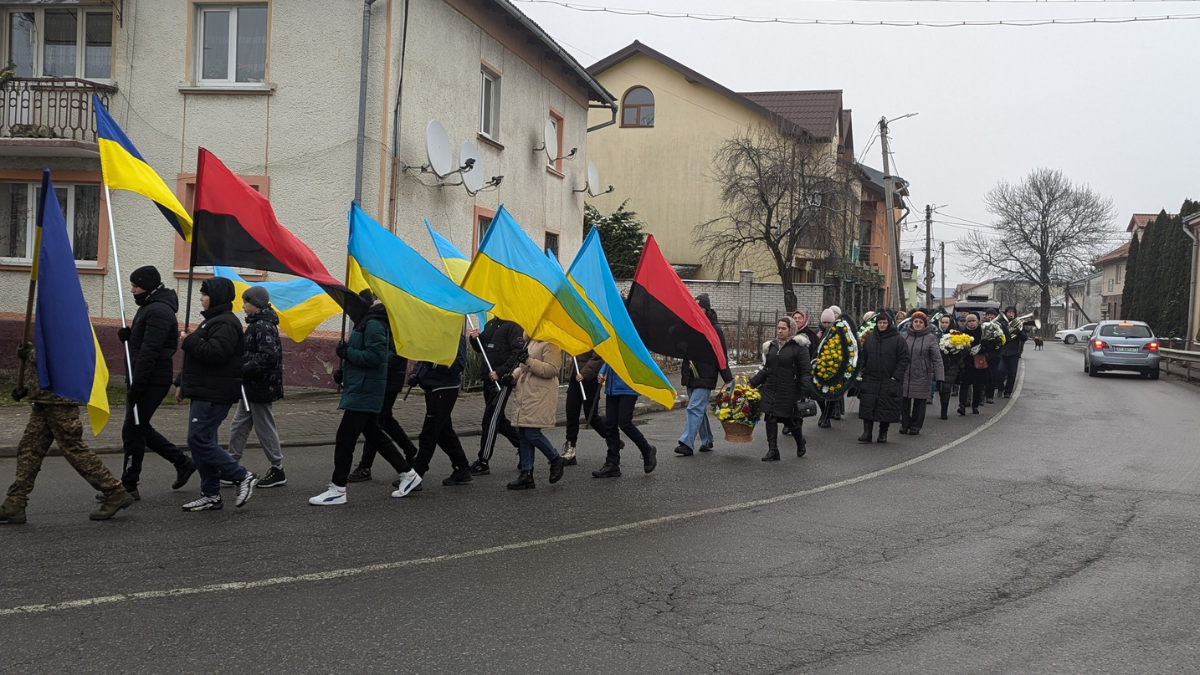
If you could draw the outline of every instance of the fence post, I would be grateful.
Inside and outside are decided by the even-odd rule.
[[[742,318],[743,307],[738,307],[737,330],[737,336],[738,364],[742,362],[744,346],[743,347],[742,336],[743,316]]]

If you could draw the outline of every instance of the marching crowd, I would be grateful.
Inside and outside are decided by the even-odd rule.
[[[490,473],[496,440],[503,439],[518,451],[518,476],[506,485],[511,490],[533,489],[536,450],[548,460],[550,484],[560,481],[567,466],[576,464],[581,420],[601,438],[608,453],[593,478],[620,478],[625,436],[638,449],[645,474],[656,470],[657,451],[632,422],[638,394],[593,352],[578,356],[566,400],[566,442],[557,449],[542,432],[556,424],[562,354],[557,346],[529,338],[516,323],[495,318],[461,336],[453,364],[411,363],[396,353],[385,306],[367,290],[360,294],[370,307],[335,350],[342,365],[333,375],[342,388],[331,478],[326,490],[308,500],[314,507],[346,504],[348,484],[369,481],[378,455],[398,474],[391,497],[401,498],[420,490],[437,448],[448,456],[453,471],[441,484],[454,487]],[[146,265],[129,275],[137,311],[132,323],[117,333],[130,351],[126,411],[122,429],[124,460],[119,480],[84,443],[78,403],[38,389],[36,375],[30,384],[31,416],[19,444],[15,479],[0,507],[0,523],[23,524],[29,494],[51,443],[57,441],[68,463],[99,492],[92,520],[106,520],[139,499],[140,473],[147,448],[172,464],[177,474],[171,489],[182,489],[198,472],[201,494],[181,507],[188,512],[223,509],[222,485],[234,488],[234,507],[244,506],[258,489],[285,486],[287,477],[272,405],[283,396],[283,355],[276,313],[265,288],[252,286],[241,294],[246,324],[232,311],[236,292],[233,282],[217,276],[203,281],[200,290],[203,322],[187,335],[178,330],[178,294],[163,285],[156,268]],[[946,421],[952,396],[958,394],[958,415],[1012,394],[1025,336],[1014,309],[940,316],[920,309],[907,316],[884,309],[864,315],[861,330],[836,307],[829,307],[814,326],[802,310],[779,318],[773,339],[762,345],[762,364],[747,383],[758,390],[768,449],[762,461],[779,461],[779,427],[795,441],[798,458],[807,453],[802,420],[813,415],[822,430],[847,414],[845,397],[857,397],[864,431],[857,441],[887,443],[890,426],[898,423],[900,435],[920,434],[928,405],[940,400],[940,418]],[[674,453],[684,457],[713,450],[715,440],[707,413],[713,392],[733,381],[732,371],[712,363],[683,360],[680,383],[687,391],[685,422]],[[477,457],[470,461],[454,428],[452,418],[470,349],[479,352],[485,404]],[[855,331],[857,364],[844,389],[825,390],[814,384],[813,363],[825,342],[838,334],[837,324]],[[177,401],[190,400],[187,453],[153,428],[151,418],[174,386]],[[425,419],[414,443],[392,412],[405,385],[423,390]],[[257,434],[270,467],[261,477],[240,464],[251,429]],[[725,339],[707,295],[695,297],[726,350]],[[228,448],[220,446],[217,433],[233,409]],[[36,357],[30,345],[21,345],[17,356],[31,365]],[[180,372],[175,376],[173,361],[177,349],[184,353]],[[353,461],[359,438],[366,439],[357,467]],[[600,391],[605,395],[604,415],[599,414]]]

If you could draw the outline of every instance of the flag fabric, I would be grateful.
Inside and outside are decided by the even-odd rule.
[[[186,241],[191,242],[193,221],[174,193],[154,170],[149,166],[133,144],[113,119],[98,97],[93,93],[93,105],[97,125],[96,132],[104,184],[111,190],[125,190],[137,193],[153,201],[179,235]]]
[[[437,233],[432,227],[428,219],[425,219],[425,223],[441,260],[450,278],[457,284],[461,286],[470,265],[470,260],[448,239]],[[477,328],[481,331],[488,320],[487,312],[476,313]]]
[[[342,312],[341,308],[315,283],[307,279],[299,279],[283,282],[248,282],[229,267],[215,266],[214,275],[233,280],[236,292],[232,307],[235,312],[242,310],[242,293],[252,286],[262,287],[269,293],[270,301],[279,319],[279,328],[292,340],[297,343],[303,342],[315,328],[327,319]]]
[[[37,225],[41,230],[41,243],[36,265],[37,283],[35,343],[39,387],[56,395],[86,405],[93,434],[98,435],[109,419],[110,411],[107,395],[108,371],[90,320],[88,307],[84,298],[65,221],[50,178],[50,172],[47,168],[43,174],[40,196],[37,207]]]
[[[721,370],[728,367],[720,339],[708,318],[659,249],[653,235],[649,235],[643,249],[625,305],[633,324],[645,344],[651,351],[667,356],[703,363],[715,363]]]
[[[596,351],[619,377],[634,390],[669,409],[673,407],[677,393],[650,354],[634,326],[625,307],[603,250],[597,229],[593,228],[586,238],[567,274],[576,291],[600,319],[610,337],[595,347]]]
[[[348,248],[349,257],[373,292],[387,308],[393,340],[398,354],[410,359],[452,365],[457,357],[463,324],[463,315],[488,310],[492,304],[465,291],[408,245],[367,216],[357,204],[352,203],[349,215],[350,236]]]
[[[561,268],[547,258],[502,206],[496,213],[463,282],[463,289],[494,303],[491,314],[519,324],[532,338],[554,344],[570,354],[578,355],[591,350],[608,336],[595,314],[576,295]]]
[[[199,152],[195,200],[195,222],[193,236],[194,265],[228,266],[274,271],[308,279],[319,286],[356,321],[367,308],[366,304],[351,290],[331,276],[316,254],[298,238],[279,223],[267,198],[236,176],[212,153],[201,147]]]

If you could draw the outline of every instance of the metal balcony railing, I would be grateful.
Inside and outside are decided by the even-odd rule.
[[[96,143],[96,126],[91,95],[96,94],[107,108],[111,96],[117,92],[117,87],[74,78],[12,78],[0,84],[0,139],[18,138],[23,139],[68,140],[89,143]]]

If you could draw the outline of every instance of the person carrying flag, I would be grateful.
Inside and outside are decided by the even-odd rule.
[[[566,439],[562,447],[561,453],[567,466],[577,465],[576,445],[578,440],[580,412],[584,413],[587,423],[603,440],[607,440],[607,428],[603,419],[600,415],[598,403],[600,386],[598,380],[599,372],[606,362],[593,350],[576,357],[576,363],[581,364],[568,386],[565,405],[566,411]]]
[[[467,332],[472,349],[487,357],[480,360],[485,405],[483,415],[478,460],[470,465],[471,476],[486,475],[490,473],[489,463],[497,434],[504,436],[518,450],[520,444],[517,430],[505,415],[505,408],[513,386],[502,384],[516,367],[518,357],[524,348],[522,328],[514,322],[494,317],[485,324],[482,332],[473,328]],[[501,383],[499,390],[495,383]]]
[[[254,430],[271,467],[257,483],[258,488],[280,487],[287,482],[278,432],[272,410],[273,402],[283,398],[283,355],[278,326],[279,318],[271,304],[269,292],[260,286],[253,286],[243,291],[242,298],[246,321],[244,361],[242,365],[244,400],[240,401],[231,424],[229,447],[230,456],[240,463],[250,431]]]
[[[409,386],[420,386],[425,393],[426,413],[422,429],[418,438],[418,455],[413,464],[416,472],[423,477],[427,471],[436,447],[440,446],[452,462],[453,473],[442,482],[444,486],[462,485],[472,481],[468,460],[453,426],[451,416],[458,397],[462,374],[466,363],[466,339],[460,334],[457,355],[452,365],[447,366],[425,361],[418,362],[408,380]]]
[[[606,399],[607,455],[603,467],[591,474],[596,478],[615,478],[621,476],[620,463],[620,451],[624,443],[619,439],[622,432],[634,442],[643,456],[644,472],[648,474],[655,470],[657,463],[657,454],[656,447],[650,444],[633,423],[633,411],[639,395],[623,381],[606,363],[601,369],[598,380],[605,387]]]

